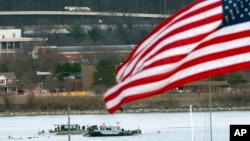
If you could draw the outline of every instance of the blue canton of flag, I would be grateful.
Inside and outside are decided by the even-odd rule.
[[[223,12],[224,16],[222,24],[222,27],[225,26],[231,25],[243,22],[248,21],[250,20],[250,0],[223,0],[222,2],[223,8]]]

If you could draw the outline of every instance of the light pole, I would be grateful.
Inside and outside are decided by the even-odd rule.
[[[101,97],[101,86],[102,78],[100,76],[99,81],[99,91]]]
[[[100,76],[99,81],[99,88],[100,100],[100,108],[101,106],[101,94],[102,96],[101,86],[102,78]]]
[[[48,72],[42,72],[38,71],[35,73],[39,76],[41,76],[41,84],[40,86],[43,90],[44,88],[45,83],[44,85],[45,82],[45,77],[49,75],[52,75],[52,73]],[[40,93],[41,95],[41,90]]]

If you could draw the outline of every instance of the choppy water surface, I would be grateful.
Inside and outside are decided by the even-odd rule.
[[[75,115],[70,115],[70,119],[71,123],[77,123],[83,126],[91,125],[95,124],[100,125],[104,123],[113,125],[119,123],[120,126],[126,129],[136,129],[140,128],[144,133],[140,135],[121,137],[87,137],[80,135],[71,135],[71,141],[78,141],[82,140],[87,141],[154,141],[186,141],[191,140],[191,128],[190,112],[185,112],[183,113],[145,113],[137,114],[139,113],[129,114],[97,114]],[[49,115],[47,116],[24,116],[4,117],[0,117],[0,141],[9,141],[13,140],[30,141],[68,141],[68,135],[38,135],[38,132],[43,129],[47,131],[54,128],[53,125],[58,124],[67,123],[68,119],[68,115]],[[250,111],[235,111],[233,112],[212,112],[212,130],[213,140],[218,141],[229,141],[229,124],[250,124]],[[205,112],[194,112],[193,115],[194,137],[196,141],[210,141],[209,126],[210,126],[209,119],[209,113]]]

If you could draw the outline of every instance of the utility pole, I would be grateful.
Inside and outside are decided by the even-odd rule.
[[[164,0],[164,14],[168,13],[166,11],[166,0]]]

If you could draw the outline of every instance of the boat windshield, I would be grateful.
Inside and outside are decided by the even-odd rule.
[[[62,125],[61,128],[61,130],[70,130],[68,129],[72,130],[76,130],[80,127],[77,125]]]

